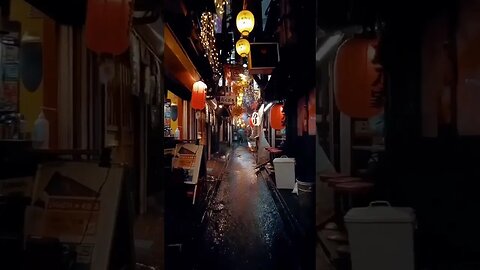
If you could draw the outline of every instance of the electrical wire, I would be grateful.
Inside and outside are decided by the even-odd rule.
[[[94,208],[96,204],[99,200],[98,200],[101,194],[101,192],[104,186],[107,182],[110,174],[111,168],[110,166],[107,171],[104,179],[98,190],[93,203],[90,210],[88,211],[90,212],[89,215],[81,240],[78,244],[81,246],[84,243],[88,229],[89,225],[90,225],[93,214]]]

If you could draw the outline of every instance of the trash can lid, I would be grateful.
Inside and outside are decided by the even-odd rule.
[[[295,159],[293,158],[276,158],[272,161],[275,163],[295,163]]]
[[[368,207],[354,208],[347,212],[344,218],[345,222],[350,223],[413,223],[415,220],[415,216],[414,212],[412,208],[403,208],[391,207],[388,202],[372,202]]]

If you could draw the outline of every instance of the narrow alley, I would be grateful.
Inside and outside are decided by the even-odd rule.
[[[480,203],[476,183],[480,175],[480,0],[415,1],[299,0],[0,0],[0,270],[457,270],[480,269],[480,219],[475,219]]]
[[[295,261],[294,251],[290,237],[286,231],[284,223],[265,180],[260,176],[256,175],[254,157],[245,146],[238,146],[234,151],[213,203],[205,231],[199,246],[199,264],[197,269],[299,269]]]

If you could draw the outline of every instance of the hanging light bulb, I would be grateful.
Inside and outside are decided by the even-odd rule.
[[[250,52],[250,44],[248,40],[243,38],[242,38],[238,40],[236,44],[236,50],[238,54],[242,57],[247,57]]]
[[[248,36],[251,31],[253,30],[255,23],[255,19],[253,13],[248,10],[242,10],[237,16],[236,20],[236,24],[237,28],[242,35],[244,36]]]

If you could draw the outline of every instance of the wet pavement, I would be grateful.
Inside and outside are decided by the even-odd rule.
[[[300,269],[295,242],[289,234],[285,224],[267,184],[262,177],[257,177],[254,170],[255,164],[253,156],[246,147],[240,146],[235,149],[217,192],[210,205],[205,224],[202,230],[198,232],[196,244],[191,253],[191,269],[203,270],[226,269]]]
[[[219,185],[231,152],[230,146],[225,145],[221,145],[220,150],[216,153],[212,155],[211,159],[207,161],[207,176],[206,180],[199,181],[196,205],[192,205],[192,198],[186,195],[185,184],[179,184],[170,185],[167,189],[166,203],[165,234],[166,241],[165,264],[165,269],[181,270],[182,269],[193,269],[194,259],[197,249],[195,240],[202,230],[205,211],[207,208]]]

